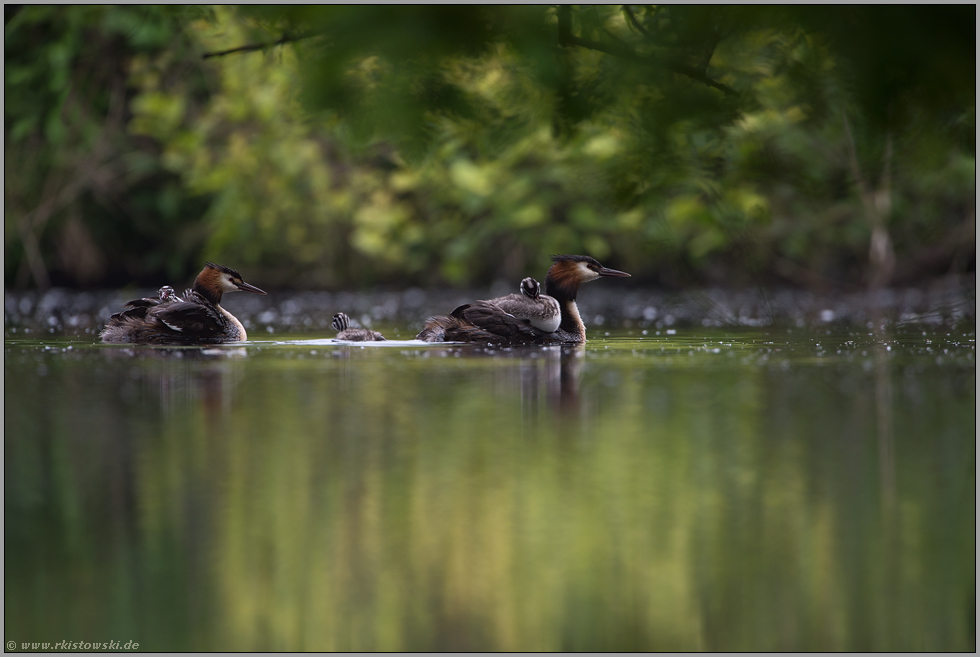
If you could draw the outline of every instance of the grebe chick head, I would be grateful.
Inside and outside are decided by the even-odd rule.
[[[214,304],[219,304],[223,293],[243,291],[266,295],[264,291],[245,282],[237,271],[222,265],[207,262],[204,269],[198,275],[193,286],[193,290],[204,296]]]
[[[332,327],[339,332],[346,330],[350,327],[350,321],[349,316],[342,312],[334,315],[332,321]]]
[[[540,284],[536,279],[529,277],[523,279],[520,285],[520,291],[522,295],[532,300],[537,300],[540,296]]]
[[[161,302],[177,302],[181,301],[180,297],[176,293],[173,287],[165,284],[158,292],[158,297]]]

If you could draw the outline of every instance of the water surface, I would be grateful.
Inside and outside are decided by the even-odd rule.
[[[595,331],[584,349],[478,349],[405,343],[369,346],[341,345],[306,334],[209,349],[126,348],[55,336],[5,339],[5,641],[136,640],[146,650],[975,650],[975,330],[908,326],[886,331],[827,329]]]

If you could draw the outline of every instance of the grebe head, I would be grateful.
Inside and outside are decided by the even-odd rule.
[[[346,314],[341,312],[334,315],[332,321],[332,326],[337,332],[343,331],[348,329],[350,325],[350,319]]]
[[[199,274],[198,279],[204,276],[215,285],[219,286],[222,292],[246,291],[265,295],[266,293],[260,289],[254,286],[244,282],[241,276],[236,270],[220,265],[208,262],[203,271]]]
[[[596,260],[590,256],[574,255],[552,255],[553,263],[546,276],[546,290],[549,295],[574,300],[577,294],[577,290],[582,283],[595,280],[601,277],[631,277],[628,273],[604,267]]]
[[[591,281],[603,276],[618,277],[631,277],[628,273],[603,267],[596,259],[589,256],[575,255],[553,255],[551,259],[555,263],[551,269],[555,271],[558,276],[578,279],[579,283]]]
[[[254,286],[244,282],[241,276],[237,271],[227,267],[209,262],[207,262],[204,268],[198,275],[194,284],[193,289],[207,298],[215,304],[219,303],[223,293],[239,291],[244,291],[266,295],[264,291]]]
[[[540,297],[540,284],[536,279],[529,277],[522,279],[520,287],[521,294],[529,299],[536,300]]]

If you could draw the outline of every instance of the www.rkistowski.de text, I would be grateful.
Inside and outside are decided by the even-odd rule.
[[[135,650],[139,648],[139,643],[131,640],[126,642],[118,641],[95,642],[87,641],[72,641],[64,640],[55,643],[47,642],[18,642],[7,640],[5,646],[7,651],[24,650],[111,650],[130,649]]]

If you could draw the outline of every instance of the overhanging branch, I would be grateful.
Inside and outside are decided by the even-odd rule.
[[[263,50],[287,43],[302,40],[320,34],[315,32],[306,34],[294,35],[285,34],[280,38],[273,42],[268,42],[256,44],[250,44],[221,51],[207,52],[202,55],[202,59],[223,56],[231,54]]]
[[[644,35],[648,37],[651,36],[648,30],[641,24],[639,22],[629,5],[623,5],[623,8],[631,23],[634,27]]]
[[[623,45],[616,43],[605,43],[576,36],[572,32],[571,7],[567,5],[560,5],[558,9],[558,43],[563,47],[577,46],[601,52],[641,64],[652,66],[658,66],[690,78],[708,86],[719,90],[728,95],[739,95],[735,89],[709,78],[705,72],[694,67],[678,62],[665,61],[646,55],[642,55]]]

